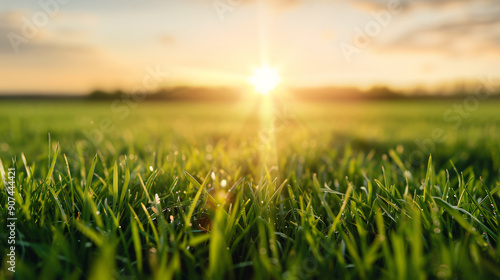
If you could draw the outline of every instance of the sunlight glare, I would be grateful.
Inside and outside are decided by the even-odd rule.
[[[254,86],[256,92],[265,95],[269,94],[273,90],[274,90],[281,80],[276,70],[268,67],[262,67],[254,71],[253,76],[247,80]]]

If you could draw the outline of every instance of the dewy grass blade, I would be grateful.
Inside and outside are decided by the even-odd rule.
[[[461,208],[455,207],[444,201],[440,198],[438,197],[434,197],[434,198],[438,205],[444,208],[445,208],[450,215],[452,215],[459,224],[470,233],[475,234],[478,232],[474,231],[473,232],[473,227],[470,223],[465,220],[459,212],[466,214],[481,226],[481,228],[487,232],[493,237],[496,239],[497,238],[497,234],[495,233],[489,228],[481,222],[475,217],[471,214],[465,210]]]
[[[49,167],[49,169],[46,176],[45,181],[48,182],[52,177],[52,176],[57,159],[57,157],[59,153],[59,144],[57,144],[55,152]]]
[[[424,188],[423,201],[425,202],[428,198],[432,199],[431,192],[431,188],[430,183],[432,182],[431,178],[432,168],[432,156],[429,156],[426,175],[425,174]]]
[[[142,262],[143,264],[142,257],[142,251],[141,242],[137,225],[135,220],[131,218],[130,222],[131,224],[132,238],[135,252],[137,260],[137,264],[138,272],[142,274]]]
[[[92,208],[94,208],[90,205],[93,204],[92,198],[89,193],[91,192],[92,179],[94,175],[94,171],[97,161],[97,155],[95,155],[87,175],[83,192],[83,217],[85,222],[89,222],[90,216]]]
[[[342,206],[341,207],[339,211],[339,212],[335,218],[329,231],[328,230],[328,234],[329,236],[333,234],[333,233],[336,229],[336,227],[338,224],[350,198],[352,189],[353,188],[352,184],[348,182],[348,186],[345,197],[344,197]]]
[[[5,170],[1,159],[0,160],[0,174],[5,191],[8,192],[8,183],[7,183]]]
[[[87,226],[82,221],[78,221],[74,224],[80,232],[81,232],[87,237],[95,244],[99,247],[101,247],[104,243],[104,236]]]
[[[113,210],[118,203],[118,166],[116,161],[115,161],[113,169],[113,178],[112,191],[113,203],[113,208],[112,206]]]
[[[53,201],[57,206],[59,210],[64,223],[67,224],[68,220],[67,221],[67,216],[63,208],[63,207],[60,202],[59,199],[53,189],[49,186],[47,188],[51,195]]]
[[[127,164],[125,162],[124,171],[125,175],[124,176],[124,181],[122,185],[120,196],[120,202],[119,209],[121,209],[125,206],[126,200],[126,195],[129,194],[128,190],[129,192],[130,175],[130,171]]]

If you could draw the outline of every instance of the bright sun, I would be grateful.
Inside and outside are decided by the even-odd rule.
[[[265,95],[269,94],[279,84],[281,80],[276,70],[273,69],[266,66],[255,70],[252,77],[249,77],[248,81],[254,86],[256,92]]]

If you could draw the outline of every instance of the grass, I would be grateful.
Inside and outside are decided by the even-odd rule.
[[[139,104],[126,115],[113,109],[106,103],[4,103],[0,105],[0,145],[2,169],[16,168],[17,265],[15,277],[6,270],[6,231],[0,231],[2,264],[0,279],[32,279],[305,279],[315,278],[370,279],[491,279],[500,277],[499,218],[498,214],[500,167],[500,117],[497,113],[498,102],[483,103],[455,128],[443,119],[443,112],[453,107],[453,103],[399,102],[321,104],[272,104],[262,101],[253,106],[247,104],[197,103]],[[103,139],[91,138],[102,119],[109,119],[114,128],[108,132],[101,131]],[[6,228],[7,194],[0,192],[0,227]],[[436,128],[442,129],[447,138],[445,142],[428,141]],[[424,155],[417,160],[410,155],[416,151]]]

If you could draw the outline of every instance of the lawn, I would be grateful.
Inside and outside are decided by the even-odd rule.
[[[0,192],[0,251],[2,260],[0,279],[312,279],[487,279],[500,278],[499,218],[497,205],[500,201],[500,100],[483,101],[475,108],[453,111],[463,100],[433,101],[353,101],[319,103],[281,102],[263,98],[236,103],[130,102],[126,103],[59,101],[0,101],[0,155],[4,189],[14,182],[13,197],[6,191]],[[9,205],[9,199],[15,199],[15,275],[9,271]],[[15,168],[15,177],[9,178],[8,168]]]

